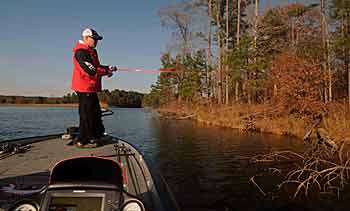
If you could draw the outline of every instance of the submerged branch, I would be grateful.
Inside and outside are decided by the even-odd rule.
[[[321,121],[317,120],[303,138],[306,140],[310,138],[313,130],[317,133],[317,140],[313,142],[306,142],[306,149],[304,153],[298,153],[290,151],[284,151],[272,152],[268,154],[255,156],[250,160],[255,164],[261,164],[269,162],[274,162],[293,161],[296,163],[301,163],[301,165],[294,168],[285,174],[281,174],[282,181],[278,186],[278,190],[287,189],[293,192],[292,200],[301,197],[308,198],[311,193],[322,193],[333,194],[340,198],[340,193],[350,181],[350,160],[349,153],[344,153],[346,141],[341,142],[339,146],[330,138],[325,130],[321,128],[317,128]],[[290,189],[289,184],[297,184],[296,189]],[[257,188],[258,186],[260,192],[265,192],[258,185],[253,183]]]
[[[249,181],[253,183],[258,189],[263,196],[266,196],[266,194],[262,189],[254,180],[255,176],[254,176],[252,177],[251,177]]]

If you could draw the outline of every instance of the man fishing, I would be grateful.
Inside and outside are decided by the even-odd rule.
[[[104,39],[96,31],[90,28],[86,28],[82,33],[82,40],[78,41],[73,49],[74,54],[73,59],[73,65],[74,65],[71,88],[76,92],[79,98],[79,114],[80,118],[79,127],[80,132],[78,138],[75,142],[77,147],[98,147],[101,143],[101,137],[103,137],[105,130],[101,117],[101,110],[98,98],[97,93],[101,91],[101,77],[106,76],[111,77],[117,69],[115,66],[105,66],[100,64],[96,48],[98,41]]]

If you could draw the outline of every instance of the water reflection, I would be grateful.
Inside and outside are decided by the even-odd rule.
[[[270,135],[265,135],[253,133],[247,134],[243,134],[236,130],[199,125],[190,121],[177,121],[161,120],[160,125],[157,121],[153,124],[160,126],[158,132],[159,150],[158,155],[154,158],[158,167],[168,181],[178,200],[181,207],[185,210],[224,210],[224,207],[229,207],[239,209],[237,210],[255,209],[256,195],[256,189],[248,183],[250,177],[255,174],[254,170],[249,168],[248,163],[249,158],[255,155],[268,152],[272,150],[297,150],[302,147],[301,142],[295,139]]]

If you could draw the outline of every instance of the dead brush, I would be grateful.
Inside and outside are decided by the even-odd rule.
[[[346,140],[336,143],[330,139],[324,129],[320,128],[314,129],[320,124],[315,124],[311,130],[316,131],[316,137],[312,142],[310,138],[312,131],[305,137],[305,149],[303,153],[298,153],[290,151],[284,151],[272,152],[268,154],[255,156],[249,160],[257,166],[262,165],[266,165],[273,166],[272,171],[258,172],[255,176],[251,177],[250,181],[258,190],[263,196],[267,196],[267,190],[263,190],[262,186],[255,181],[257,177],[264,177],[274,175],[278,175],[280,178],[274,198],[275,198],[277,193],[285,192],[290,199],[300,199],[319,198],[326,195],[340,199],[340,195],[350,180],[350,160],[349,151],[350,141]],[[281,163],[290,163],[287,170],[275,166]]]

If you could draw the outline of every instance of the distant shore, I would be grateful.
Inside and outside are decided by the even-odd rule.
[[[33,104],[27,103],[29,104],[0,104],[0,107],[9,107],[13,106],[14,107],[62,107],[75,108],[79,107],[79,104],[77,103],[71,103],[53,104],[49,104],[45,103],[41,104]],[[110,106],[106,103],[100,103],[100,106],[103,108],[107,108]]]
[[[61,104],[0,104],[0,106],[4,107],[11,106],[18,107],[16,106],[20,107],[24,107],[28,106],[33,107],[78,107],[78,104],[72,103],[63,104],[65,103]]]

